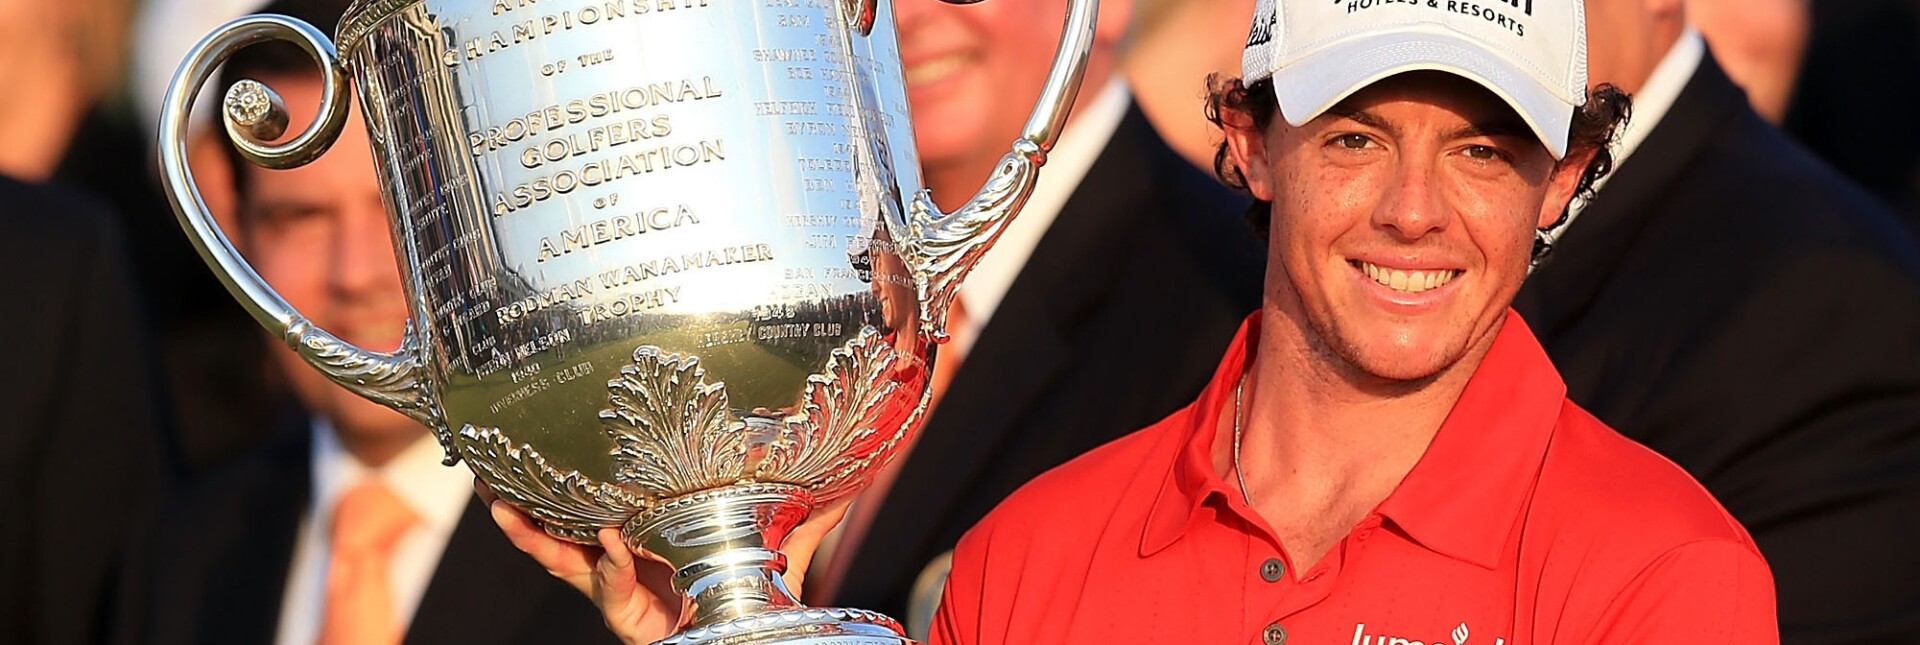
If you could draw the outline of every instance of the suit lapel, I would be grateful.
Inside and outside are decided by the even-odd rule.
[[[234,492],[239,496],[233,512],[205,529],[209,544],[222,545],[209,555],[205,602],[198,607],[198,623],[205,628],[209,643],[272,643],[276,635],[286,583],[302,513],[310,502],[311,469],[309,432],[284,432],[271,450],[268,462],[256,484]]]
[[[1709,51],[1704,54],[1697,70],[1661,120],[1556,243],[1552,257],[1527,280],[1513,303],[1541,339],[1556,337],[1578,320],[1625,256],[1623,252],[1655,218],[1659,203],[1673,182],[1684,181],[1684,171],[1710,140],[1736,116],[1746,100],[1744,93],[1727,78]]]
[[[473,496],[459,520],[406,634],[405,643],[461,643],[465,645],[500,645],[526,641],[538,611],[555,589],[564,589],[536,565],[532,559],[515,549],[493,524],[486,508]]]
[[[938,411],[928,420],[858,552],[834,602],[862,607],[892,606],[894,590],[904,588],[934,554],[921,552],[945,530],[950,507],[971,488],[1011,437],[1028,429],[1019,421],[1050,392],[1074,360],[1073,335],[1087,316],[1113,293],[1119,258],[1106,251],[1131,228],[1124,219],[1134,217],[1152,185],[1140,138],[1155,136],[1137,109],[1130,109],[1080,185],[1124,188],[1105,191],[1076,190],[1039,242],[953,380]]]

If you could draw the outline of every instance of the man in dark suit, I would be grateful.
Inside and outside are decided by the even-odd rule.
[[[1588,2],[1592,82],[1616,82],[1636,95],[1617,171],[1559,233],[1552,256],[1526,283],[1515,302],[1565,376],[1571,397],[1610,425],[1678,462],[1704,484],[1751,532],[1774,571],[1784,643],[1920,642],[1920,522],[1913,518],[1920,505],[1920,257],[1898,224],[1881,206],[1758,117],[1687,24],[1678,2]]]
[[[305,413],[293,410],[265,445],[197,483],[187,496],[166,507],[163,525],[151,533],[137,552],[129,592],[124,598],[116,641],[123,644],[192,645],[279,643],[305,645],[321,637],[313,627],[326,601],[302,606],[288,600],[297,592],[289,588],[303,550],[314,546],[300,543],[318,517],[312,505],[315,484],[312,428]],[[441,553],[429,565],[430,575],[400,639],[389,643],[452,643],[471,644],[616,643],[589,602],[513,549],[494,526],[478,499],[462,499]],[[309,627],[292,636],[288,623],[297,620]]]
[[[243,643],[393,645],[400,643],[614,643],[591,604],[517,553],[494,527],[474,494],[467,469],[442,467],[438,445],[420,424],[335,386],[282,345],[272,358],[310,415],[296,415],[262,451],[200,481],[164,513],[135,559],[140,567],[129,586],[123,641],[159,644]],[[296,170],[270,171],[247,164],[235,173],[241,213],[228,229],[261,276],[313,322],[360,346],[390,350],[398,345],[409,309],[397,269],[366,131],[355,116],[327,155]],[[296,123],[306,123],[318,104],[322,85],[310,59],[291,46],[255,46],[228,63],[226,81],[254,77],[282,93]],[[292,15],[324,27],[338,23],[344,1],[296,0],[273,4],[264,11]]]
[[[0,177],[0,275],[8,277],[8,303],[0,309],[0,339],[7,343],[7,366],[0,374],[0,491],[0,515],[7,527],[0,531],[0,642],[25,645],[77,645],[97,642],[103,636],[124,539],[166,488],[166,456],[162,453],[154,364],[157,348],[148,341],[131,285],[123,241],[113,215],[92,199],[56,188]]]
[[[911,449],[851,509],[840,542],[808,574],[808,597],[816,603],[881,610],[923,629],[944,572],[943,558],[964,531],[1013,490],[1047,469],[1173,412],[1197,393],[1242,317],[1259,305],[1263,249],[1239,217],[1246,203],[1170,150],[1135,106],[1115,67],[1132,2],[1104,0],[1084,83],[1071,118],[1028,206],[962,287],[955,341],[941,350],[942,369],[958,366],[949,379],[935,377],[946,388]],[[953,208],[975,192],[1016,134],[1047,73],[1066,10],[1065,0],[998,2],[956,7],[936,0],[902,0],[896,8],[916,137],[927,185],[943,208]]]

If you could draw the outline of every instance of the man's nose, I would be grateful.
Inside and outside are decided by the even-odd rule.
[[[386,215],[383,207],[376,202],[346,209],[336,230],[331,274],[333,287],[344,292],[354,293],[387,290],[399,291],[400,281]]]
[[[1443,201],[1438,182],[1438,170],[1434,164],[1414,161],[1402,161],[1396,173],[1397,179],[1376,208],[1372,217],[1374,225],[1392,231],[1399,239],[1416,240],[1446,227],[1450,222],[1450,213]]]

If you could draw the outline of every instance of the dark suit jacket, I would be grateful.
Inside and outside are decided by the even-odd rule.
[[[1202,388],[1243,317],[1260,305],[1264,247],[1240,218],[1247,203],[1169,150],[1138,111],[1130,109],[1108,144],[1035,249],[965,359],[934,415],[929,419],[852,562],[833,604],[883,611],[900,618],[915,578],[982,516],[1027,480],[1092,448],[1151,423],[1191,401]]]
[[[1552,258],[1523,286],[1516,303],[1564,375],[1571,398],[1617,429],[1673,459],[1700,480],[1750,531],[1774,570],[1785,643],[1920,642],[1920,442],[1920,262],[1912,243],[1883,207],[1757,117],[1709,55],[1664,118],[1561,239]]]
[[[7,297],[0,309],[0,339],[7,357],[0,372],[0,502],[0,643],[35,645],[92,643],[102,637],[122,543],[165,486],[154,364],[157,348],[147,341],[131,285],[122,237],[113,217],[98,204],[79,195],[0,177],[0,278],[6,281]]]
[[[1920,86],[1904,80],[1920,78],[1920,4],[1910,0],[1841,0],[1808,3],[1811,28],[1784,126],[1786,130],[1845,175],[1893,207],[1913,232],[1920,232],[1920,119],[1913,119],[1914,106],[1920,105]]]
[[[310,432],[301,418],[257,451],[196,483],[178,503],[169,505],[143,544],[125,605],[118,642],[160,645],[268,645],[274,641],[300,520],[311,491]],[[476,497],[459,520],[404,638],[408,645],[436,643],[479,644],[618,643],[588,599],[549,575],[505,539]]]

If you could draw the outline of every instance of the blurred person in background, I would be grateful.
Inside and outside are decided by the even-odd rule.
[[[0,98],[0,142],[0,174],[38,183],[54,177],[88,111],[119,81],[126,26],[126,4],[121,0],[79,0],[72,2],[36,2],[28,0],[7,0],[0,3],[0,87],[8,88]]]
[[[173,431],[167,448],[177,459],[181,476],[191,478],[259,441],[273,416],[292,405],[283,385],[265,367],[265,357],[256,344],[229,342],[256,327],[207,270],[187,242],[160,191],[153,147],[164,89],[190,46],[218,25],[264,3],[258,0],[86,0],[72,3],[39,3],[39,18],[8,19],[0,30],[19,30],[22,43],[65,35],[61,45],[78,53],[79,65],[68,65],[91,85],[84,101],[70,102],[68,92],[18,92],[0,98],[10,113],[43,113],[60,104],[78,108],[56,126],[33,128],[0,120],[23,134],[8,133],[9,141],[36,141],[55,136],[72,143],[44,163],[56,181],[89,192],[109,206],[127,238],[142,242],[128,247],[135,290],[142,294],[151,353],[159,366],[162,414]],[[210,118],[197,121],[190,156],[204,195],[216,216],[230,222],[233,198],[223,157],[224,133]],[[46,26],[53,15],[70,16],[85,26],[72,29]],[[44,69],[12,76],[45,78]]]
[[[269,344],[273,366],[311,415],[295,415],[261,433],[270,437],[263,445],[200,478],[166,506],[137,549],[116,635],[117,642],[167,644],[397,645],[403,641],[507,644],[612,642],[593,606],[519,554],[501,536],[474,495],[468,470],[441,466],[442,452],[425,426],[337,386],[296,356],[282,341],[257,331],[227,341]],[[227,230],[262,278],[315,323],[363,347],[390,351],[399,345],[408,312],[366,129],[357,111],[330,151],[309,165],[283,172],[236,164],[237,216]],[[307,123],[317,107],[322,85],[317,69],[305,52],[283,42],[243,49],[225,66],[220,90],[241,78],[257,79],[282,93],[294,123]],[[331,30],[345,9],[346,0],[285,0],[265,8]]]
[[[1920,541],[1920,415],[1920,254],[1885,208],[1759,116],[1693,26],[1682,0],[1588,0],[1589,80],[1615,83],[1634,95],[1634,111],[1616,154],[1616,171],[1555,235],[1552,257],[1525,282],[1515,302],[1567,380],[1570,396],[1605,422],[1686,467],[1749,530],[1775,572],[1784,643],[1920,642],[1920,554],[1909,546]]]
[[[84,164],[72,163],[98,191],[111,191],[128,218],[128,229],[144,241],[134,256],[144,291],[154,294],[154,327],[164,353],[163,372],[167,386],[167,402],[184,476],[191,478],[203,474],[261,442],[278,417],[299,413],[284,381],[269,366],[262,344],[232,341],[253,335],[257,325],[240,309],[190,247],[160,191],[153,147],[165,90],[191,46],[221,24],[262,7],[264,0],[145,0],[134,18],[128,82],[130,105],[90,124],[96,135],[82,141],[92,145]],[[189,128],[188,162],[215,219],[228,227],[234,224],[234,198],[225,130],[214,120],[215,109],[198,110]],[[198,106],[218,105],[212,86],[203,89]]]
[[[149,339],[126,259],[125,240],[114,214],[97,199],[65,187],[27,183],[0,175],[0,273],[8,282],[7,304],[0,308],[0,340],[8,349],[0,379],[0,519],[0,642],[24,645],[60,645],[98,642],[103,633],[124,544],[171,482],[158,403],[156,349]]]
[[[1920,4],[1911,0],[1823,0],[1811,3],[1811,32],[1800,77],[1786,119],[1786,128],[1812,150],[1894,208],[1911,231],[1920,232],[1920,124],[1906,107],[1920,104],[1920,56]]]
[[[1684,0],[1688,21],[1703,35],[1729,79],[1745,90],[1754,109],[1769,122],[1778,125],[1785,119],[1807,45],[1810,29],[1809,0]]]
[[[1237,75],[1240,65],[1241,50],[1239,39],[1220,36],[1242,28],[1254,4],[1253,0],[1137,0],[1136,14],[1121,55],[1121,69],[1133,91],[1137,105],[1171,147],[1197,167],[1210,171],[1221,135],[1219,130],[1205,119],[1203,112],[1209,74]]]
[[[129,61],[130,75],[128,83],[137,122],[148,143],[157,140],[160,115],[171,80],[191,47],[222,24],[256,11],[266,4],[266,0],[147,0],[142,2],[132,30],[132,51],[136,53]],[[195,179],[210,212],[223,223],[232,222],[235,197],[232,182],[232,169],[227,162],[227,137],[213,110],[196,110],[189,127],[188,161],[195,170]],[[196,104],[203,106],[214,105],[218,98],[210,84],[202,89]]]
[[[7,305],[0,308],[0,339],[9,349],[0,387],[0,491],[0,519],[0,642],[27,645],[61,645],[99,642],[105,631],[122,544],[169,482],[153,363],[158,352],[146,335],[143,313],[132,283],[119,218],[97,198],[73,187],[50,184],[87,112],[117,78],[124,5],[114,0],[91,0],[61,3],[0,0],[0,166],[0,275],[9,280]]]

